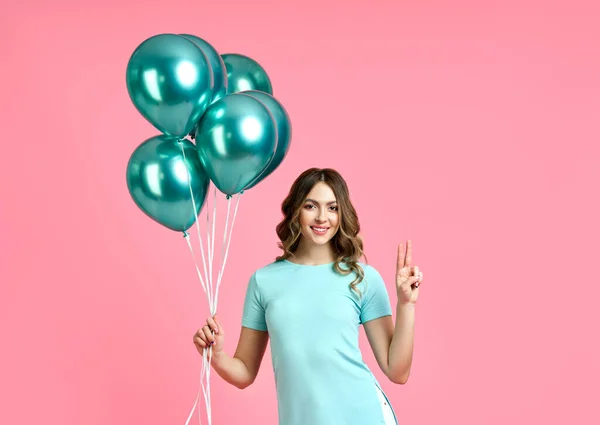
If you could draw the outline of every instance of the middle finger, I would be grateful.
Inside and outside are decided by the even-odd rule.
[[[411,240],[407,240],[406,252],[404,266],[409,267],[410,267],[412,259],[412,242]]]
[[[194,344],[195,344],[201,348],[205,348],[207,345],[207,344],[201,336],[195,336],[194,339]]]
[[[212,331],[208,325],[207,325],[203,327],[203,330],[206,338],[209,343],[213,343],[215,339],[213,334]]]

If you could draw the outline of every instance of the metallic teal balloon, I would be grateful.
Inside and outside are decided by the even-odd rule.
[[[180,140],[164,135],[160,135],[147,140],[135,149],[128,162],[126,176],[128,190],[135,203],[147,216],[166,227],[175,231],[185,231],[193,225],[205,201],[210,181],[199,160],[195,146],[188,140]],[[189,184],[191,184],[196,210],[193,207]],[[185,153],[185,161],[182,151],[182,145]]]
[[[256,90],[268,93],[273,95],[273,89],[270,79],[265,70],[261,65],[252,58],[239,54],[223,54],[222,58],[226,67],[228,82],[228,93],[237,93],[249,90]]]
[[[222,58],[214,47],[206,41],[194,35],[185,34],[181,34],[181,36],[187,38],[196,44],[205,55],[210,65],[213,75],[213,79],[214,83],[213,92],[210,103],[211,103],[223,97],[227,94],[227,84],[228,84],[226,68]]]
[[[275,153],[273,159],[264,171],[252,182],[244,189],[250,189],[263,180],[268,176],[280,165],[287,155],[291,143],[292,133],[291,121],[289,115],[281,103],[271,95],[258,91],[245,91],[240,94],[245,94],[253,97],[262,102],[269,110],[273,116],[277,130],[277,143]]]
[[[161,132],[168,135],[181,138],[187,136],[194,127],[210,103],[213,89],[213,80],[210,65],[205,55],[195,43],[184,37],[173,34],[160,34],[147,39],[134,51],[127,66],[126,79],[129,96],[140,113]]]
[[[196,144],[199,157],[203,166],[216,187],[222,192],[228,195],[232,195],[240,192],[252,182],[269,164],[274,156],[277,140],[277,131],[275,122],[272,115],[264,104],[255,98],[244,94],[229,94],[211,105],[199,123],[196,135]]]

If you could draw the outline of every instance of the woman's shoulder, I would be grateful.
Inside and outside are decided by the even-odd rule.
[[[378,270],[372,265],[365,262],[359,261],[358,264],[363,269],[365,273],[374,274],[379,274]]]
[[[253,276],[258,279],[258,278],[279,273],[280,272],[285,269],[288,264],[285,260],[276,260],[269,263],[258,268],[254,271]]]
[[[379,280],[383,280],[382,276],[378,270],[377,268],[370,264],[363,262],[358,262],[358,265],[363,269],[364,275],[366,280],[372,279]]]

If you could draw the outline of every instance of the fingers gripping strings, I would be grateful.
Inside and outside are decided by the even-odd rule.
[[[201,285],[207,297],[210,312],[213,317],[217,310],[219,289],[223,278],[236,217],[242,192],[238,193],[231,223],[229,227],[231,208],[231,196],[227,194],[227,212],[221,248],[221,262],[217,276],[216,292],[213,283],[213,269],[215,249],[216,218],[217,204],[217,189],[213,184],[213,196],[212,221],[208,206],[208,195],[206,208],[207,212],[206,233],[207,255],[204,254],[203,239],[200,232],[200,223],[196,214],[197,208],[190,177],[189,171],[187,175],[195,221],[203,264],[204,279],[198,265],[188,233],[183,233],[191,253]],[[203,352],[200,382],[205,403],[208,425],[212,424],[210,381],[211,367],[210,363],[212,359],[211,353],[212,347],[207,347]],[[197,406],[200,396],[200,391],[185,424],[188,425]],[[183,144],[181,145],[185,165],[186,159]],[[199,423],[201,424],[200,412],[199,408],[198,414]]]

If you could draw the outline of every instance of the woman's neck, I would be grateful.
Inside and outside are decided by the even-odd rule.
[[[296,263],[308,265],[314,265],[325,264],[334,262],[336,258],[331,242],[324,245],[318,245],[307,243],[305,239],[302,238],[297,249],[294,253],[290,260]]]

